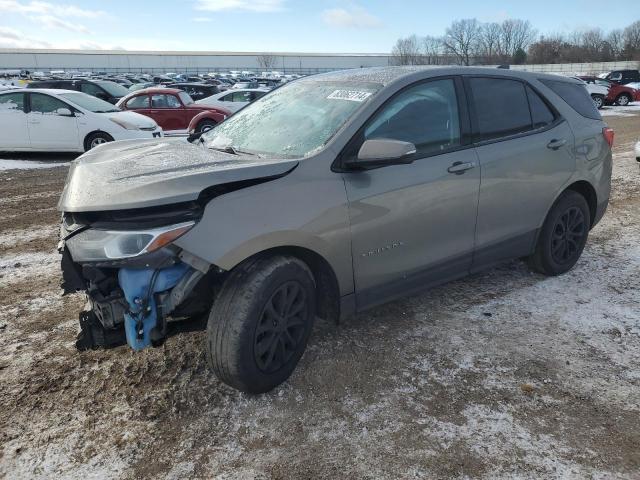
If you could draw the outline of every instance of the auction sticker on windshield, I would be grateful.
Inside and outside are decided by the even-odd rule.
[[[343,90],[334,90],[326,99],[336,99],[353,101],[358,102],[362,102],[372,95],[372,93],[363,91]]]

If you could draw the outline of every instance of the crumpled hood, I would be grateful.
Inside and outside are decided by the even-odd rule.
[[[58,206],[59,211],[80,212],[130,209],[178,203],[197,199],[201,191],[208,187],[234,182],[283,175],[292,170],[298,164],[298,160],[267,160],[248,155],[234,155],[207,149],[189,143],[182,139],[159,139],[155,140],[130,140],[107,143],[93,149],[72,162]]]

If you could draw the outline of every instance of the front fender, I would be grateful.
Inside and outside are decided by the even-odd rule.
[[[326,170],[319,176],[309,176],[304,168],[295,170],[288,175],[259,185],[254,185],[216,197],[208,203],[201,220],[193,229],[175,242],[177,246],[225,270],[230,270],[244,260],[263,251],[281,247],[298,247],[312,251],[323,257],[333,269],[342,295],[353,293],[353,281],[349,222],[345,188],[341,175]],[[312,159],[301,163],[313,162]]]

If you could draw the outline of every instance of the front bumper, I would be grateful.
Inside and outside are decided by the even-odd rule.
[[[109,264],[96,262],[81,264],[74,261],[63,240],[60,245],[62,257],[61,263],[64,293],[83,291],[87,296],[87,304],[79,316],[80,330],[75,346],[80,350],[115,347],[128,343],[133,350],[140,350],[149,346],[158,346],[168,337],[181,331],[205,328],[200,321],[191,322],[184,318],[194,317],[208,306],[189,301],[190,295],[207,273],[181,261],[176,251],[168,248],[142,256]],[[176,325],[170,325],[170,316],[180,320]]]
[[[158,126],[155,130],[129,130],[121,129],[112,134],[114,140],[117,140],[148,139],[161,138],[165,136],[162,128]]]

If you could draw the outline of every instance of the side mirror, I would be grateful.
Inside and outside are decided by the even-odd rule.
[[[76,116],[74,114],[70,109],[66,108],[59,108],[56,111],[57,116],[72,117]]]
[[[357,169],[368,169],[392,165],[400,165],[413,163],[414,159],[413,155],[418,151],[413,143],[389,139],[372,139],[364,141],[358,153],[357,158],[348,162],[347,167]]]

